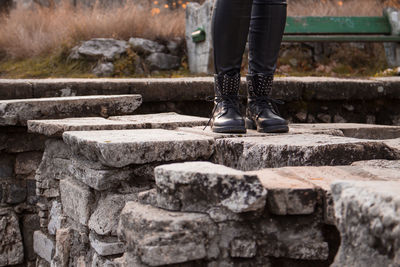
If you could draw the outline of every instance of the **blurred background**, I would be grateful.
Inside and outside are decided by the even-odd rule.
[[[0,78],[82,77],[96,77],[92,70],[99,62],[81,59],[71,60],[70,54],[73,48],[82,42],[96,38],[109,38],[128,41],[131,37],[148,39],[166,46],[174,42],[174,56],[179,57],[179,66],[171,70],[153,69],[145,64],[145,59],[138,63],[142,55],[133,49],[129,49],[113,62],[113,71],[104,76],[117,77],[179,77],[192,75],[188,69],[185,40],[185,11],[188,1],[184,0],[0,0]],[[284,43],[280,53],[277,76],[323,76],[344,77],[377,76],[394,75],[388,68],[382,43]],[[400,7],[399,1],[389,0],[288,0],[288,16],[381,16],[384,6]],[[246,56],[243,58],[243,73],[247,68]],[[203,0],[196,1],[201,4]]]

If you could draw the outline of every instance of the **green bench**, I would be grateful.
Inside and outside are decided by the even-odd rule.
[[[391,26],[387,17],[384,16],[380,17],[288,17],[287,20],[283,41],[288,42],[400,42],[400,36],[391,35]]]
[[[386,16],[364,17],[288,17],[283,38],[283,42],[383,42],[387,61],[390,67],[396,67],[400,66],[400,36],[392,33],[398,31],[398,29],[393,30],[387,14]],[[397,28],[400,23],[396,21]],[[386,14],[391,11],[385,11]]]

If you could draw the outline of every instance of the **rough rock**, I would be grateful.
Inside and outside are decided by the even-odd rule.
[[[33,248],[33,236],[34,232],[40,229],[39,220],[39,216],[35,214],[28,214],[23,217],[22,226],[22,231],[24,243],[25,254],[25,258],[30,261],[35,259],[36,255]]]
[[[71,59],[75,59],[86,58],[93,60],[103,59],[111,61],[116,59],[126,52],[126,50],[129,46],[127,42],[122,40],[117,40],[110,38],[96,38],[84,42],[78,46],[74,47],[70,56]]]
[[[257,253],[260,253],[261,255],[279,258],[281,257],[293,259],[314,260],[327,260],[329,253],[328,243],[324,241],[320,223],[311,217],[298,216],[294,216],[289,219],[281,217],[274,219],[267,219],[267,221],[259,224],[260,229],[257,232],[258,241],[257,239],[258,248]]]
[[[71,158],[71,152],[69,148],[62,140],[56,139],[50,139],[46,141],[45,150],[43,157],[35,176],[37,193],[38,196],[53,197],[59,197],[59,180],[67,178],[71,176],[69,172],[68,167],[71,163],[70,156]]]
[[[3,178],[9,178],[13,177],[14,170],[13,165],[14,167],[14,162],[15,160],[13,156],[1,153],[0,152],[1,157],[0,158],[0,179]]]
[[[311,214],[315,211],[318,195],[315,187],[311,184],[295,178],[290,174],[286,174],[284,168],[282,169],[266,169],[250,172],[248,174],[257,175],[261,183],[268,191],[267,200],[267,207],[269,212],[278,215],[302,215]]]
[[[84,96],[68,97],[46,98],[33,99],[15,100],[4,100],[0,101],[0,125],[27,125],[27,120],[42,119],[51,119],[71,117],[94,116],[98,116],[125,115],[130,114],[140,106],[142,99],[140,95],[118,95],[116,96]]]
[[[381,158],[390,159],[396,159],[400,157],[400,151],[390,148],[382,142],[368,140],[368,141],[350,138],[336,136],[303,134],[304,135],[292,135],[288,134],[263,137],[231,138],[220,139],[216,140],[216,152],[213,159],[216,163],[242,170],[255,170],[265,168],[273,168],[287,166],[303,166],[312,165],[316,166],[327,165],[347,165],[355,161]]]
[[[113,130],[132,129],[153,128],[174,129],[178,127],[189,127],[205,125],[209,119],[195,116],[182,115],[172,112],[167,113],[150,114],[138,115],[112,116],[107,119],[99,117],[94,117],[72,118],[53,120],[30,120],[28,123],[28,131],[50,136],[61,136],[64,131],[78,131],[101,130]]]
[[[149,65],[150,70],[165,70],[178,69],[180,66],[181,60],[179,57],[163,53],[153,53],[151,54],[145,58],[145,63]]]
[[[129,39],[129,43],[132,47],[133,50],[139,53],[146,54],[157,53],[166,51],[165,50],[165,46],[156,42],[147,39],[139,38],[135,38],[133,37]]]
[[[17,216],[12,210],[4,208],[0,208],[0,262],[0,266],[4,266],[20,264],[24,263],[24,251],[21,234],[20,230]]]
[[[128,252],[135,251],[135,255],[139,255],[140,261],[151,266],[158,266],[202,259],[207,256],[207,251],[208,239],[212,238],[216,231],[216,227],[207,215],[198,213],[191,213],[173,212],[155,208],[151,206],[141,204],[134,202],[128,202],[124,208],[121,214],[119,226],[119,237],[126,240]]]
[[[382,266],[398,266],[400,262],[400,212],[398,203],[400,203],[400,182],[380,182],[340,181],[332,184],[332,192],[335,204],[335,213],[337,220],[337,225],[341,235],[341,244],[338,253],[332,266],[352,266],[356,267],[367,266],[375,267]]]
[[[168,41],[167,45],[166,45],[170,54],[175,55],[179,55],[182,41],[182,39],[178,37],[177,37],[173,39]]]
[[[231,248],[230,249],[230,253],[231,257],[246,258],[251,258],[255,256],[257,251],[257,248],[255,240],[251,240],[233,239],[230,244]]]
[[[208,118],[178,114],[174,112],[168,112],[164,113],[150,114],[137,115],[117,116],[113,116],[109,117],[110,120],[121,121],[126,123],[130,125],[135,125],[135,128],[139,129],[142,128],[154,128],[171,129],[175,129],[179,127],[188,127],[203,126],[207,124]]]
[[[76,221],[86,226],[88,222],[93,201],[93,195],[90,190],[88,186],[78,181],[71,179],[65,179],[60,181],[60,188],[61,200],[64,214]]]
[[[33,241],[34,239],[34,250],[37,254],[39,256],[43,259],[50,263],[53,256],[54,256],[55,250],[55,246],[54,241],[45,234],[39,230],[34,232]]]
[[[96,131],[96,135],[89,131],[71,132],[64,132],[63,137],[64,141],[69,145],[75,153],[80,153],[88,159],[94,161],[98,161],[107,166],[120,168],[132,164],[141,164],[153,162],[159,162],[185,160],[206,159],[212,155],[214,148],[214,142],[213,138],[179,132],[157,129],[140,129],[138,130],[104,131]]]
[[[114,67],[113,63],[109,62],[103,62],[96,65],[92,72],[97,76],[99,77],[103,77],[112,76],[114,72]]]
[[[11,204],[16,204],[24,202],[26,198],[27,193],[26,182],[22,180],[18,181],[16,181],[13,183],[7,185],[7,191],[6,203]]]
[[[52,202],[52,205],[49,213],[49,217],[48,230],[51,235],[55,235],[58,229],[60,229],[62,225],[63,220],[62,207],[61,203],[55,200],[55,201]]]
[[[132,177],[134,177],[134,170],[131,168],[116,169],[105,166],[97,162],[92,162],[82,157],[74,155],[72,159],[71,165],[69,167],[69,171],[74,178],[84,183],[90,187],[100,191],[106,190],[115,187],[119,185],[121,181],[127,180]]]
[[[117,231],[118,221],[121,211],[125,205],[126,201],[133,200],[134,196],[133,195],[107,194],[109,195],[102,196],[98,202],[97,206],[94,210],[91,216],[88,224],[89,228],[95,232],[100,235],[116,235]],[[103,254],[97,252],[101,255]]]
[[[39,165],[42,159],[42,154],[44,153],[38,152],[27,152],[25,153],[20,153],[16,156],[16,160],[14,170],[15,174],[29,174],[35,172]]]
[[[96,251],[96,253],[102,256],[108,256],[112,255],[121,254],[125,252],[125,248],[123,242],[118,241],[117,237],[101,237],[92,233],[89,235],[90,243],[91,247]]]
[[[58,229],[56,233],[56,238],[55,253],[53,258],[51,262],[51,267],[64,267],[68,266],[69,256],[70,256],[71,244],[71,229],[69,228],[61,228],[63,229]]]
[[[124,122],[114,121],[99,117],[84,117],[80,118],[71,118],[48,120],[32,120],[28,121],[28,131],[41,134],[48,136],[62,136],[63,132],[68,131],[76,131],[105,130],[118,130],[125,129],[129,128],[129,124]]]
[[[218,206],[222,206],[235,213],[262,210],[265,205],[267,192],[260,183],[256,175],[248,175],[244,172],[232,169],[221,165],[217,165],[209,162],[185,162],[159,166],[155,168],[155,178],[158,192],[157,199],[158,206],[163,208],[170,209],[177,208],[177,210],[196,212],[205,212],[212,207]]]

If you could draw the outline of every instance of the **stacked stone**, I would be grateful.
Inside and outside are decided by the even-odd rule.
[[[33,265],[36,258],[33,245],[33,232],[42,228],[47,228],[49,212],[56,212],[59,207],[54,203],[48,203],[42,199],[57,197],[58,185],[42,179],[36,173],[37,169],[41,172],[52,172],[54,176],[58,176],[62,161],[68,159],[69,155],[62,145],[52,140],[46,142],[47,137],[36,133],[28,133],[27,124],[28,119],[61,118],[68,116],[94,115],[95,114],[104,116],[129,114],[141,104],[141,97],[137,95],[126,95],[122,96],[109,96],[63,97],[55,99],[43,98],[39,99],[13,100],[0,100],[0,221],[2,226],[0,232],[0,266],[20,264]],[[47,149],[47,155],[45,159],[54,158],[53,162],[41,163],[45,145]]]
[[[122,212],[119,225],[119,237],[126,242],[127,251],[119,261],[122,266],[131,266],[132,262],[140,266],[163,266],[171,264],[183,264],[179,266],[241,266],[271,266],[280,262],[284,264],[293,264],[297,261],[308,261],[312,264],[315,260],[326,261],[329,254],[328,243],[324,241],[321,224],[321,215],[316,208],[317,196],[314,187],[305,185],[294,187],[292,180],[291,196],[301,196],[300,199],[281,199],[275,209],[266,207],[268,195],[282,196],[282,190],[271,187],[272,183],[268,183],[271,191],[267,190],[255,173],[247,173],[208,162],[186,162],[159,166],[155,168],[156,189],[140,194],[139,202],[128,202]]]
[[[47,207],[52,207],[46,214],[48,220],[47,225],[35,233],[35,250],[41,259],[56,266],[62,266],[63,261],[75,266],[82,262],[92,262],[93,266],[111,263],[125,251],[125,244],[117,239],[117,225],[120,212],[128,200],[137,200],[140,192],[151,189],[154,185],[153,171],[154,167],[164,163],[189,160],[208,160],[214,151],[214,138],[160,129],[136,129],[138,130],[73,131],[63,133],[63,140],[55,139],[48,140],[42,163],[37,174],[37,180],[52,187],[44,191],[42,195]],[[67,237],[61,239],[60,235]]]

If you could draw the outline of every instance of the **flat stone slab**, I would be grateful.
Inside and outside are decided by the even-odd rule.
[[[306,205],[308,201],[300,202],[296,202],[296,197],[301,199],[304,188],[309,188],[304,192],[310,192],[311,196],[315,196],[310,189],[314,188],[323,200],[325,223],[335,224],[334,205],[331,193],[331,185],[336,182],[341,180],[352,181],[400,181],[399,170],[400,161],[376,160],[355,162],[353,166],[325,166],[317,167],[313,166],[301,167],[288,167],[249,172],[255,174],[261,172],[259,176],[261,183],[268,189],[268,207],[273,207],[272,212],[276,214],[283,213],[292,204],[293,210],[302,211],[310,211],[313,198],[307,199],[311,201],[310,205]],[[275,199],[274,190],[278,190],[279,193]],[[287,197],[290,192],[293,198]],[[289,199],[290,201],[284,202]]]
[[[75,96],[67,97],[45,98],[40,98],[17,100],[4,100],[0,101],[0,125],[26,125],[28,120],[43,119],[56,119],[70,117],[99,116],[106,117],[114,115],[126,115],[131,114],[142,104],[142,97],[139,95],[117,95],[113,96]]]
[[[47,120],[29,120],[27,124],[29,132],[42,134],[48,136],[62,136],[63,133],[67,131],[81,131],[104,130],[142,129],[143,128],[155,128],[174,129],[178,127],[188,127],[201,125],[205,125],[209,119],[193,116],[182,115],[172,112],[168,113],[164,113],[140,115],[114,116],[107,119],[100,117],[67,118],[63,119]]]
[[[167,112],[169,113],[147,114],[141,115],[119,116],[113,116],[109,118],[110,120],[121,121],[126,123],[130,125],[134,125],[136,129],[143,128],[156,128],[171,129],[175,129],[179,127],[192,127],[197,126],[206,125],[209,119],[201,117],[185,115],[178,114],[174,112]]]
[[[400,126],[391,126],[370,124],[348,123],[318,123],[314,124],[290,124],[290,129],[289,133],[325,133],[335,135],[341,135],[347,137],[357,138],[362,139],[372,139],[376,140],[391,139],[400,138]]]
[[[315,135],[309,134],[295,134],[291,135],[280,135],[260,137],[232,138],[216,139],[216,152],[214,156],[214,162],[245,171],[266,168],[274,168],[288,166],[300,166],[347,165],[355,161],[374,159],[396,159],[400,158],[400,151],[390,147],[380,141],[372,140],[367,140],[319,134]]]
[[[317,202],[317,195],[316,188],[310,183],[294,178],[290,175],[286,175],[285,168],[280,168],[278,169],[266,169],[249,172],[245,172],[248,174],[252,174],[257,175],[261,183],[268,191],[267,200],[267,207],[270,212],[277,215],[301,215],[314,213]]]
[[[127,243],[127,251],[135,251],[140,258],[141,262],[151,266],[164,266],[169,264],[186,262],[206,258],[210,239],[216,234],[217,227],[206,214],[196,213],[173,212],[134,202],[128,202],[122,211],[120,219],[118,232],[123,234]]]
[[[373,181],[369,182],[351,181],[337,181],[332,186],[332,190],[335,206],[335,213],[337,220],[337,226],[341,236],[341,244],[338,253],[332,266],[398,266],[400,259],[400,214],[399,210],[400,196],[400,182],[381,182]]]
[[[251,175],[228,167],[207,162],[187,162],[183,163],[168,164],[156,167],[154,171],[157,189],[157,203],[159,207],[171,210],[178,210],[196,212],[206,212],[213,207],[223,207],[235,213],[261,210],[264,209],[267,192],[260,183],[256,175]]]
[[[42,134],[48,136],[53,136],[57,137],[61,136],[66,131],[81,131],[104,130],[118,130],[127,129],[128,127],[127,123],[117,121],[113,121],[100,117],[85,117],[81,118],[70,118],[50,120],[30,120],[27,122],[28,132]]]
[[[88,159],[94,161],[100,161],[103,165],[120,168],[132,164],[141,164],[153,162],[182,161],[201,159],[208,159],[214,153],[214,139],[210,137],[161,129],[140,129],[136,130],[98,131],[94,134],[90,131],[80,131],[64,132],[63,137],[64,141],[70,146],[74,152],[82,155]]]

